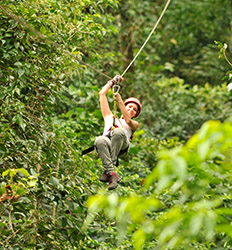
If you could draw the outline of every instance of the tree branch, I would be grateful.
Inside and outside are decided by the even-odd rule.
[[[226,54],[225,50],[223,50],[224,57],[230,66],[232,66],[232,64],[227,57]]]
[[[16,233],[14,231],[12,221],[11,215],[12,209],[9,211],[9,221],[12,232],[14,236],[15,237],[16,237]]]

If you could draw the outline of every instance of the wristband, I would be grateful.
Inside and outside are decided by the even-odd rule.
[[[113,80],[110,80],[106,83],[111,87],[113,82],[111,81]]]

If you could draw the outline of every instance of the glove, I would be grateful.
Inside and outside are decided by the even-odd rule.
[[[113,84],[115,84],[124,80],[120,75],[116,75],[112,80]]]

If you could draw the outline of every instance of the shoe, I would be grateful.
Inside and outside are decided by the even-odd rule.
[[[109,182],[110,181],[110,177],[106,172],[105,170],[100,178],[100,181],[103,182]]]
[[[115,174],[117,173],[112,173],[110,177],[108,189],[111,190],[115,189],[118,185],[118,183],[122,180]]]

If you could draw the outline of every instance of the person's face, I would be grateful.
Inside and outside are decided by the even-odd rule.
[[[126,110],[127,110],[131,117],[132,118],[135,116],[138,110],[138,108],[137,104],[133,103],[128,103],[126,106]]]

